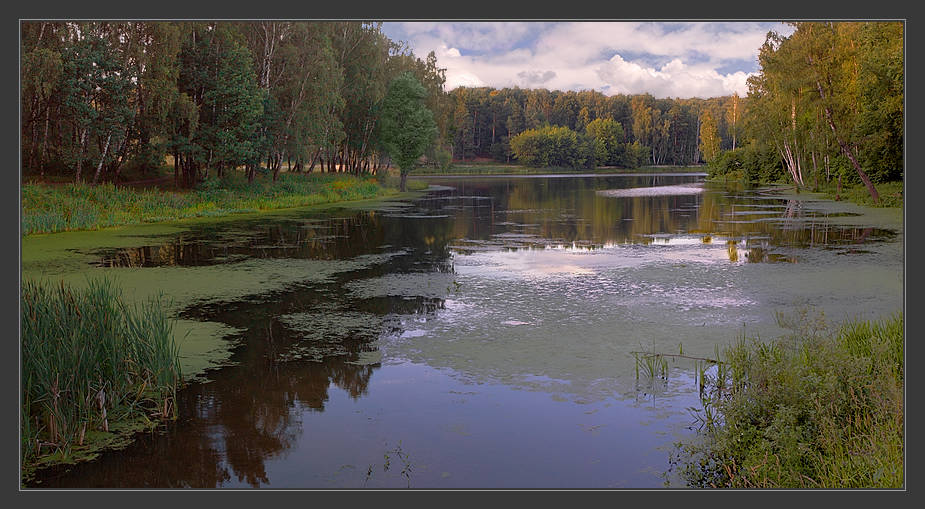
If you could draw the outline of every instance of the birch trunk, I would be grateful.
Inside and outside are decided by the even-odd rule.
[[[105,160],[110,144],[112,133],[110,132],[107,136],[105,144],[104,149],[99,162],[93,179],[93,184],[97,184],[98,182],[102,167],[103,167]]]

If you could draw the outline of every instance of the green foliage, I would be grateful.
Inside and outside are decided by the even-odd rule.
[[[23,172],[27,175],[56,173],[84,179],[88,168],[95,168],[94,179],[119,182],[123,166],[141,173],[164,166],[166,155],[171,156],[183,187],[192,187],[210,175],[242,167],[253,177],[263,161],[276,176],[285,160],[297,171],[322,165],[324,170],[373,174],[387,161],[379,135],[380,108],[390,79],[408,71],[426,86],[424,101],[432,111],[443,143],[448,135],[448,97],[444,91],[445,70],[438,67],[433,53],[424,60],[382,34],[381,23],[260,21],[256,22],[170,22],[148,21],[116,22],[24,22],[22,29],[22,142]]]
[[[901,314],[876,322],[854,321],[835,328],[818,319],[798,320],[793,334],[770,343],[743,339],[723,351],[722,358],[727,367],[708,378],[700,440],[679,444],[677,464],[689,485],[698,487],[829,488],[894,488],[903,487],[904,427],[903,423],[904,347],[903,318]]]
[[[528,166],[539,167],[563,167],[576,169],[585,165],[589,160],[593,163],[593,152],[589,150],[588,141],[567,127],[559,127],[548,126],[538,129],[530,129],[518,135],[511,139],[511,150],[517,159]]]
[[[743,119],[749,137],[778,154],[792,181],[800,186],[815,185],[825,173],[825,181],[839,175],[849,183],[865,183],[874,203],[878,200],[874,184],[903,179],[903,66],[903,24],[899,22],[801,22],[792,24],[796,30],[787,38],[771,31],[759,54],[760,72],[749,78],[748,107]]]
[[[781,182],[787,178],[787,174],[781,164],[780,158],[776,154],[764,147],[753,143],[733,150],[723,151],[712,161],[707,165],[708,173],[708,178],[716,180],[735,181],[742,181],[752,183],[770,183]]]
[[[104,164],[113,157],[114,151],[107,150],[115,137],[124,136],[123,126],[128,123],[133,113],[129,105],[129,97],[132,77],[130,73],[122,72],[121,63],[114,46],[102,35],[91,29],[87,35],[65,50],[63,57],[63,70],[62,99],[64,111],[76,121],[79,141],[72,158],[77,168],[77,178],[81,179],[80,168],[86,159],[88,143],[91,137],[96,137],[101,141],[105,140],[105,147],[98,156],[103,160],[97,166]]]
[[[632,167],[647,165],[688,165],[700,163],[698,119],[703,111],[709,110],[717,122],[720,148],[731,147],[736,131],[729,123],[740,123],[740,110],[744,111],[746,101],[728,97],[705,99],[656,99],[649,94],[629,96],[620,94],[608,96],[596,91],[568,91],[512,88],[496,89],[488,87],[458,87],[449,93],[454,105],[452,133],[454,156],[457,160],[490,157],[498,161],[510,162],[513,154],[510,144],[514,137],[530,129],[538,130],[545,126],[564,127],[594,138],[587,126],[605,121],[618,123],[622,131],[617,139],[618,144],[590,147],[596,161],[585,161],[585,167],[602,164]],[[619,153],[624,147],[638,143],[647,150],[633,154],[629,162],[625,153],[622,161],[607,149]],[[736,115],[728,119],[724,112],[735,102]],[[599,160],[601,156],[610,160]]]
[[[123,303],[120,290],[107,280],[89,280],[86,289],[78,289],[62,284],[58,286],[36,281],[23,281],[21,298],[22,356],[21,432],[22,459],[27,468],[44,456],[68,457],[73,451],[91,446],[89,437],[116,426],[117,422],[139,418],[175,419],[175,395],[181,380],[178,347],[163,299],[156,298],[132,308]]]
[[[381,129],[383,146],[400,169],[402,176],[401,190],[404,191],[405,185],[404,177],[417,165],[418,160],[432,143],[438,132],[433,114],[423,102],[427,91],[409,71],[400,75],[391,82],[382,106]]]
[[[904,164],[903,152],[904,120],[904,25],[900,23],[865,23],[861,28],[858,39],[860,44],[858,78],[860,90],[860,115],[857,128],[859,138],[863,140],[861,158],[873,182],[902,181]]]
[[[595,148],[595,158],[598,165],[617,166],[624,165],[626,148],[624,141],[624,132],[622,126],[617,122],[612,119],[597,118],[589,123],[585,128],[586,132],[589,137],[597,142]]]
[[[720,141],[716,122],[711,114],[707,111],[701,116],[700,141],[700,146],[704,161],[708,163],[714,160],[718,155],[720,148]]]
[[[623,166],[629,168],[638,168],[646,165],[649,159],[649,149],[641,144],[637,140],[631,144],[627,144],[625,152]]]

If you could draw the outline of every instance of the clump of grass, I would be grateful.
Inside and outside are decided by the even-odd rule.
[[[646,379],[652,380],[657,379],[667,380],[669,372],[668,362],[665,356],[654,352],[632,352],[635,362],[635,372],[637,380],[640,378],[640,373]]]
[[[255,211],[315,205],[380,197],[393,192],[379,185],[374,178],[364,178],[343,174],[280,174],[276,181],[263,175],[250,184],[242,175],[232,174],[222,179],[210,179],[191,192],[164,191],[157,189],[133,189],[106,184],[95,186],[83,184],[69,184],[61,186],[50,186],[26,184],[22,188],[22,231],[23,235],[89,229],[208,216],[216,216]]]
[[[903,460],[904,454],[903,385],[904,381],[902,313],[881,321],[852,321],[838,327],[820,329],[818,320],[796,333],[773,342],[742,339],[722,352],[724,370],[713,375],[702,398],[704,403],[701,432],[696,441],[678,444],[672,468],[678,468],[688,484],[695,487],[826,488],[901,488],[904,482]]]
[[[162,298],[155,298],[136,306],[128,306],[122,300],[120,291],[109,279],[89,280],[86,289],[77,289],[62,283],[58,285],[34,281],[23,281],[21,298],[22,367],[21,374],[21,456],[25,471],[51,456],[65,461],[79,450],[93,447],[92,440],[111,440],[106,434],[134,419],[170,419],[175,417],[175,397],[181,378],[177,343]]]

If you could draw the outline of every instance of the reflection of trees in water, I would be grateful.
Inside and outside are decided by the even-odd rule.
[[[784,261],[789,258],[769,252],[777,247],[831,247],[891,237],[894,232],[832,225],[827,214],[805,209],[801,201],[769,198],[755,192],[707,190],[699,195],[608,197],[595,195],[596,190],[614,187],[652,186],[652,177],[629,177],[621,180],[575,179],[519,179],[501,183],[485,180],[459,184],[459,194],[491,196],[495,213],[490,213],[487,207],[465,207],[455,211],[459,217],[454,226],[454,236],[463,239],[487,241],[495,234],[513,233],[526,235],[508,242],[514,247],[517,243],[527,246],[561,242],[589,246],[629,243],[651,243],[653,234],[675,234],[682,233],[724,237],[736,241],[745,240],[750,253],[749,261]],[[664,176],[656,185],[692,182],[696,178]],[[753,245],[755,238],[763,239],[760,246]]]
[[[211,383],[193,385],[180,391],[178,400],[179,420],[162,434],[143,436],[126,450],[110,452],[92,463],[40,472],[41,487],[125,487],[148,488],[212,487],[226,485],[232,480],[256,487],[269,483],[265,460],[286,451],[300,438],[302,431],[297,418],[304,407],[322,411],[332,384],[356,398],[364,393],[375,367],[349,364],[345,358],[331,358],[322,363],[306,362],[282,363],[276,366],[238,366],[221,369],[213,374]]]
[[[230,245],[217,232],[195,231],[188,240],[184,237],[144,249],[121,251],[109,260],[134,266],[195,264],[234,254],[258,256],[268,252],[283,256],[322,259],[344,259],[398,249],[404,253],[350,272],[340,273],[324,283],[299,284],[266,294],[232,302],[212,302],[186,308],[180,317],[225,323],[243,331],[231,359],[235,365],[210,372],[210,383],[192,385],[178,392],[178,420],[163,434],[144,438],[122,452],[112,452],[91,463],[38,473],[43,486],[158,487],[215,487],[234,481],[254,486],[269,484],[265,461],[290,449],[297,441],[316,438],[304,435],[299,418],[305,410],[324,411],[333,385],[355,399],[365,396],[377,364],[355,364],[361,352],[375,349],[369,344],[381,333],[397,333],[398,321],[388,319],[391,314],[432,313],[444,306],[442,297],[381,295],[357,300],[346,287],[350,281],[394,274],[453,271],[447,247],[452,224],[450,218],[403,219],[372,213],[358,213],[353,216],[311,223],[326,226],[335,238],[315,243],[302,222],[290,221],[255,225],[238,245]],[[346,310],[378,317],[379,325],[371,330],[340,330],[314,343],[327,353],[320,362],[305,360],[280,362],[278,354],[305,343],[303,334],[288,328],[279,318],[293,313],[334,312]],[[273,244],[290,246],[273,251],[260,247]]]
[[[323,220],[313,219],[266,222],[233,223],[234,230],[213,226],[200,228],[171,237],[162,244],[119,250],[105,254],[97,264],[110,267],[197,266],[219,264],[246,258],[299,258],[332,260],[349,258],[368,252],[370,246],[378,246],[384,232],[380,224],[382,218],[373,211]]]
[[[201,386],[218,403],[210,415],[196,414],[200,418],[217,423],[217,433],[223,437],[227,463],[241,481],[256,486],[267,481],[263,463],[266,458],[289,448],[303,434],[298,424],[292,422],[304,407],[323,412],[332,383],[355,399],[366,394],[372,374],[379,365],[354,365],[360,352],[370,350],[369,343],[383,331],[395,326],[388,315],[433,312],[443,305],[442,299],[433,298],[390,296],[355,300],[346,288],[349,281],[399,273],[450,270],[446,248],[448,221],[419,224],[419,228],[391,228],[377,221],[377,231],[366,232],[366,242],[357,242],[369,252],[382,245],[401,246],[407,253],[359,270],[340,274],[332,281],[321,284],[299,285],[266,295],[262,299],[210,304],[185,310],[183,317],[220,322],[244,330],[242,340],[244,347],[237,349],[231,360],[239,365],[221,371],[212,383]],[[332,313],[342,310],[359,311],[380,317],[379,326],[363,331],[344,329],[335,332],[312,346],[327,351],[322,362],[301,361],[276,363],[276,353],[297,347],[304,342],[303,335],[278,320],[282,316],[319,310],[323,313]],[[198,397],[193,393],[182,397]]]

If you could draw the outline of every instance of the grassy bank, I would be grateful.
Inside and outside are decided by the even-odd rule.
[[[705,377],[701,433],[695,442],[679,444],[676,466],[688,484],[695,487],[772,488],[899,488],[904,486],[904,366],[903,321],[901,314],[879,322],[853,321],[838,327],[804,319],[794,334],[769,343],[743,340],[725,350],[713,374]]]
[[[841,200],[845,200],[859,205],[875,207],[903,207],[903,182],[887,182],[874,185],[878,192],[880,200],[879,204],[875,205],[866,186],[862,185],[843,186],[840,193],[837,193],[838,189],[836,183],[831,183],[826,187],[820,189],[820,192],[824,193],[826,198],[834,200],[838,196]]]
[[[874,184],[880,198],[878,205],[874,203],[867,188],[863,184],[851,185],[843,185],[839,194],[836,181],[826,183],[820,183],[820,187],[816,192],[822,193],[825,198],[833,200],[838,199],[864,206],[885,208],[892,207],[903,208],[903,182],[887,182]],[[721,175],[707,177],[706,182],[729,183],[739,183],[744,182],[744,175],[741,170]],[[793,182],[785,180],[774,182],[750,182],[749,185],[781,185],[793,187]],[[808,186],[801,190],[814,193],[811,180]]]
[[[171,322],[160,299],[153,299],[134,307],[125,306],[121,298],[121,291],[108,280],[90,280],[86,289],[77,290],[64,284],[54,285],[33,281],[23,281],[21,297],[21,456],[24,479],[38,467],[93,458],[102,450],[126,444],[134,432],[151,426],[159,420],[175,418],[175,392],[181,382],[177,343],[174,339]]]
[[[90,230],[113,226],[159,222],[206,216],[221,216],[240,213],[367,199],[390,195],[397,192],[380,184],[373,178],[361,178],[340,174],[284,174],[275,182],[268,176],[260,176],[250,185],[242,175],[236,174],[222,180],[212,179],[197,189],[185,192],[164,191],[159,189],[134,189],[106,184],[96,186],[71,184],[55,186],[28,184],[22,185],[22,231],[23,235],[78,230]]]

